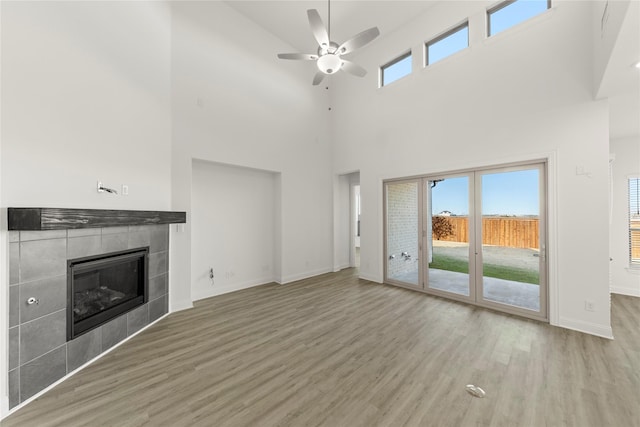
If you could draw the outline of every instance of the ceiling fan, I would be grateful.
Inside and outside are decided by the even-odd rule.
[[[308,19],[313,34],[319,46],[316,54],[292,53],[281,53],[276,56],[281,59],[315,61],[319,70],[316,74],[313,80],[313,85],[319,85],[326,75],[335,74],[338,70],[343,70],[355,76],[362,77],[366,75],[367,71],[362,67],[341,57],[369,43],[377,37],[380,33],[377,27],[373,27],[362,32],[340,45],[330,39],[330,0],[328,0],[328,15],[329,17],[327,29],[324,25],[317,10],[313,9],[307,10]]]

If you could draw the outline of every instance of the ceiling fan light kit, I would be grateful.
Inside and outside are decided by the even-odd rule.
[[[328,4],[329,25],[326,29],[317,10],[313,9],[307,10],[308,19],[313,35],[319,45],[317,54],[291,53],[284,53],[278,54],[278,58],[292,60],[310,60],[315,61],[319,71],[314,77],[312,85],[317,85],[323,80],[325,75],[331,75],[336,73],[337,71],[342,70],[359,77],[363,77],[367,73],[365,69],[358,65],[342,58],[342,56],[350,53],[374,40],[380,33],[377,27],[373,27],[358,34],[349,40],[340,45],[330,40],[330,0]]]
[[[325,54],[318,59],[316,64],[319,70],[326,74],[333,74],[339,70],[342,66],[342,60],[338,55],[334,54]]]

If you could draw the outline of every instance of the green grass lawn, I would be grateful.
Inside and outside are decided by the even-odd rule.
[[[539,284],[539,273],[536,271],[490,264],[485,263],[483,272],[484,276],[526,283]],[[433,260],[428,266],[431,268],[464,273],[468,273],[468,261],[452,257],[441,255],[434,255]]]

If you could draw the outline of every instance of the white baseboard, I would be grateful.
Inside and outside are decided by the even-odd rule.
[[[2,396],[0,399],[0,420],[4,419],[5,417],[9,415],[10,411],[9,410],[9,400],[8,396]]]
[[[332,268],[323,268],[314,271],[310,271],[293,275],[287,276],[283,278],[281,284],[285,284],[305,279],[323,274],[333,272]]]
[[[353,267],[348,263],[344,264],[343,264],[336,266],[334,266],[333,272],[338,272],[344,269],[347,269]]]
[[[33,396],[16,406],[3,415],[1,419],[12,414],[27,405],[55,387],[70,378],[74,375],[112,351],[145,330],[169,315],[171,313],[167,313],[133,334],[129,336],[94,358],[64,376],[46,388],[37,393]],[[8,399],[7,401],[7,408],[8,406]]]
[[[188,309],[193,308],[193,304],[192,301],[186,300],[182,300],[184,301],[172,302],[170,300],[170,310],[169,308],[170,313],[172,313]]]
[[[361,279],[366,280],[377,283],[382,283],[382,282],[379,278],[371,276],[369,276],[365,274],[360,274],[359,277]]]
[[[275,279],[271,278],[265,278],[234,284],[218,287],[213,287],[207,292],[202,292],[196,293],[193,297],[194,301],[200,300],[240,290],[262,285],[269,283],[273,283]]]
[[[582,320],[571,319],[560,317],[560,321],[557,326],[597,336],[604,338],[610,339],[614,339],[612,330],[611,326],[604,325],[581,321]]]
[[[610,290],[612,293],[630,296],[639,297],[640,297],[640,288],[630,288],[614,286],[611,286]]]
[[[324,268],[313,271],[310,271],[298,274],[287,276],[281,280],[279,280],[272,278],[264,278],[217,288],[212,288],[210,292],[204,292],[196,293],[193,297],[194,301],[208,298],[240,290],[275,282],[279,284],[285,284],[313,277],[323,274],[334,272],[331,268]],[[347,265],[341,268],[341,269],[350,267]]]

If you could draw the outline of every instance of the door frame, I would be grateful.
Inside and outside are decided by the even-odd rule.
[[[530,160],[520,161],[503,164],[472,168],[400,178],[387,179],[383,180],[383,283],[401,287],[506,313],[545,322],[550,322],[550,301],[549,294],[550,258],[548,253],[549,243],[549,207],[550,203],[549,176],[552,170],[549,165],[553,158],[540,158]],[[482,279],[482,271],[479,276],[477,270],[483,268],[481,252],[482,240],[482,218],[478,214],[477,210],[481,208],[481,203],[475,203],[476,191],[475,187],[481,184],[481,180],[475,177],[490,171],[497,171],[520,170],[528,166],[537,166],[541,172],[539,182],[540,213],[539,224],[540,257],[544,262],[540,272],[539,284],[540,288],[540,313],[478,298],[478,294],[482,296],[483,288],[471,283],[472,276],[477,281]],[[470,203],[469,208],[471,217],[472,208],[474,215],[474,221],[469,221],[469,234],[475,241],[476,248],[480,245],[480,253],[469,260],[470,286],[470,297],[429,288],[426,283],[428,264],[427,259],[426,230],[424,226],[426,206],[424,186],[426,182],[443,177],[461,176],[465,174],[471,175],[469,193]],[[418,286],[388,278],[387,217],[387,183],[417,182],[419,190],[419,219],[420,223],[419,250],[419,284]],[[469,242],[471,255],[472,242]],[[471,300],[471,295],[477,293]]]
[[[547,231],[547,179],[547,162],[543,161],[529,162],[516,165],[510,165],[482,168],[477,170],[475,174],[475,194],[482,195],[482,174],[508,172],[536,169],[539,171],[538,192],[540,213],[538,226],[539,258],[542,265],[539,269],[539,289],[540,311],[538,312],[485,299],[484,296],[482,234],[482,200],[476,201],[474,216],[476,233],[474,237],[476,244],[476,268],[474,276],[476,281],[475,286],[477,293],[475,301],[477,305],[507,313],[544,321],[549,321],[548,286],[548,267],[546,250],[548,238]]]
[[[428,197],[424,197],[424,213],[422,226],[423,230],[422,234],[424,253],[423,265],[420,269],[424,272],[422,287],[427,293],[463,302],[472,303],[476,301],[476,288],[472,282],[473,274],[476,262],[475,249],[472,244],[474,240],[470,239],[468,247],[468,285],[469,295],[467,296],[429,287],[429,264],[428,259],[430,246],[429,241],[430,236],[427,232],[431,216],[429,213],[431,208],[428,204]],[[446,173],[424,176],[423,181],[422,193],[426,193],[430,185],[429,182],[440,179],[446,179],[462,177],[467,177],[468,181],[467,193],[469,214],[468,212],[468,234],[472,239],[475,234],[475,221],[472,221],[474,210],[474,171],[459,171],[452,173]]]

